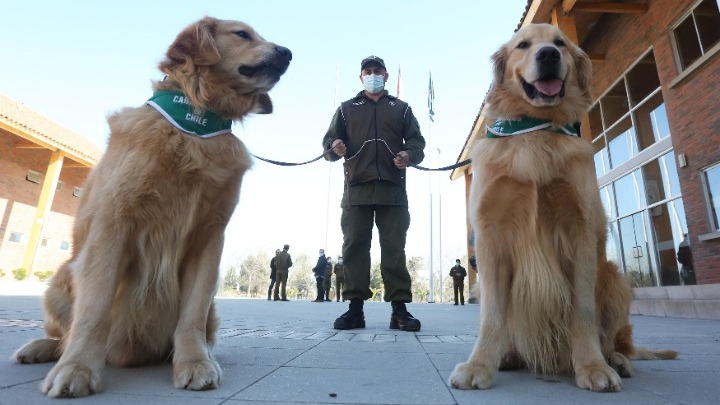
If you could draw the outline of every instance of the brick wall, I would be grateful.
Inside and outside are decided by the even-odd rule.
[[[593,93],[596,97],[606,91],[646,50],[653,49],[672,135],[672,143],[676,155],[686,154],[688,165],[678,170],[696,271],[699,284],[720,283],[720,238],[701,242],[697,236],[711,232],[701,177],[701,169],[720,161],[720,87],[717,80],[720,75],[720,54],[716,54],[697,69],[689,76],[671,88],[670,84],[680,73],[676,64],[671,38],[670,27],[695,4],[695,0],[655,0],[648,2],[649,10],[642,15],[605,14],[598,22],[592,34],[583,44],[587,52],[605,54],[605,60],[593,62],[594,79]]]

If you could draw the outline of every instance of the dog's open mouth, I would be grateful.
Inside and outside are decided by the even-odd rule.
[[[532,83],[528,83],[525,79],[521,78],[523,88],[528,98],[533,99],[540,98],[546,100],[552,100],[559,97],[563,97],[565,94],[565,90],[564,81],[555,77],[549,77],[545,78],[539,79]]]

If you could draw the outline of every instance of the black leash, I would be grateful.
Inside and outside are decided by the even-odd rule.
[[[452,170],[456,168],[462,167],[471,163],[471,159],[466,159],[466,160],[459,162],[455,164],[438,168],[428,168],[417,165],[411,165],[411,167],[413,167],[419,170],[424,171],[443,171]]]
[[[261,157],[254,154],[250,153],[250,155],[262,161],[276,165],[289,167],[294,166],[298,166],[308,164],[317,161],[322,158],[332,150],[328,149],[318,156],[316,158],[303,162],[296,163],[292,162],[285,162],[273,160]],[[444,171],[451,170],[468,165],[471,161],[471,159],[466,159],[466,160],[459,162],[455,164],[438,168],[427,168],[422,166],[416,165],[410,165],[410,166],[422,171]]]
[[[298,166],[308,164],[316,161],[322,158],[329,151],[325,151],[325,152],[317,157],[311,160],[303,162],[297,163],[285,162],[277,161],[260,157],[254,154],[250,153],[250,155],[258,159],[266,162],[269,163],[281,166]]]

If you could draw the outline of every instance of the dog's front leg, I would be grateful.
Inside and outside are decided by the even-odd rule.
[[[180,317],[174,335],[174,350],[173,361],[174,387],[192,390],[203,390],[217,388],[222,375],[220,367],[211,354],[207,328],[210,309],[213,302],[215,290],[217,286],[218,270],[223,243],[222,229],[216,231],[204,244],[196,244],[192,249],[199,254],[190,254],[182,276]]]
[[[486,389],[491,387],[499,366],[502,356],[507,350],[508,333],[503,319],[506,312],[506,291],[505,286],[498,288],[489,287],[493,282],[481,282],[481,315],[479,336],[474,348],[467,361],[456,365],[449,379],[449,383],[452,387],[462,389]],[[478,260],[478,269],[482,266]]]
[[[111,307],[115,294],[118,274],[123,267],[125,259],[122,254],[123,243],[115,243],[112,237],[100,237],[90,234],[87,240],[100,240],[114,242],[105,245],[85,243],[73,267],[73,285],[76,297],[73,307],[73,320],[63,353],[58,362],[47,375],[41,387],[43,393],[51,397],[83,397],[94,393],[100,389],[101,372],[106,360],[106,347],[108,335],[111,325]]]
[[[509,247],[515,234],[511,223],[527,223],[532,211],[530,207],[535,204],[534,189],[530,185],[521,183],[509,178],[503,177],[480,187],[474,184],[471,196],[471,211],[477,219],[474,224],[477,239],[475,246],[481,289],[481,313],[479,337],[467,362],[458,364],[450,376],[449,382],[452,387],[463,389],[485,389],[490,388],[503,356],[509,348],[509,333],[505,320],[513,272]],[[519,201],[517,205],[509,207],[503,202],[511,200]],[[493,190],[484,194],[477,193],[479,189]]]
[[[616,371],[608,365],[601,351],[595,300],[596,269],[597,257],[594,243],[586,243],[578,245],[578,254],[576,263],[580,266],[590,266],[591,268],[576,272],[576,276],[574,280],[575,294],[575,302],[573,315],[570,327],[572,359],[575,375],[576,384],[581,388],[597,391],[620,391],[622,383],[620,377]]]

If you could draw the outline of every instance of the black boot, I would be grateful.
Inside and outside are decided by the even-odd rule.
[[[407,310],[404,302],[398,301],[392,301],[392,311],[389,329],[398,329],[404,331],[409,331],[416,332],[421,330],[421,322],[410,314]]]
[[[365,328],[365,321],[363,309],[364,300],[358,299],[351,299],[349,306],[349,310],[343,314],[334,321],[334,329],[343,330],[348,330],[352,329]]]

